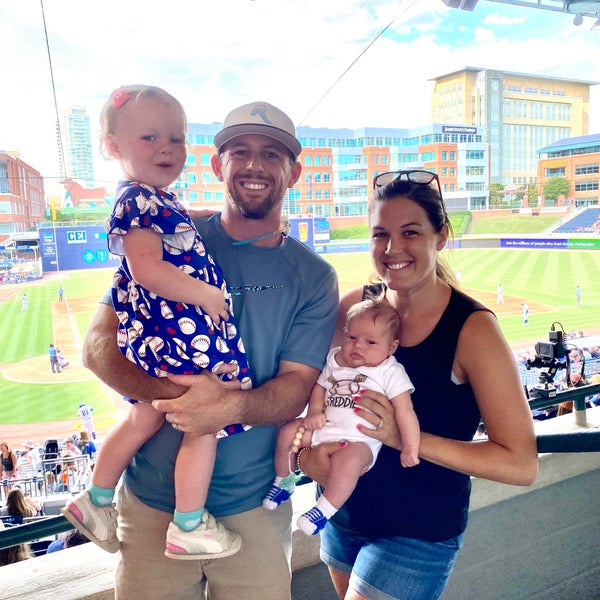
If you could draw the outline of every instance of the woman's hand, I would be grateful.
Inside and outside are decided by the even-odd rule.
[[[370,390],[364,389],[355,398],[355,413],[366,420],[373,425],[372,429],[361,424],[357,425],[358,429],[363,433],[368,436],[381,441],[384,445],[400,450],[402,449],[402,441],[396,422],[394,408],[388,398],[383,394]]]

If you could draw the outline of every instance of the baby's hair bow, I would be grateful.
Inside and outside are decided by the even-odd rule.
[[[114,109],[118,109],[122,107],[130,98],[130,94],[126,91],[122,89],[116,89],[111,95],[111,104]]]

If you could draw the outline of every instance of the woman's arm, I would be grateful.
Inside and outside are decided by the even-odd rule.
[[[488,433],[488,440],[460,441],[422,432],[420,443],[420,457],[441,466],[470,475],[513,485],[531,485],[537,474],[537,449],[532,417],[525,396],[514,357],[500,330],[496,320],[490,313],[479,311],[469,317],[460,335],[454,372],[460,380],[470,382]],[[384,426],[379,430],[361,427],[361,431],[391,447],[402,449],[402,441],[394,420],[393,406],[382,394],[367,391],[360,399],[361,415],[375,426],[382,417]]]
[[[530,485],[535,480],[538,465],[536,441],[531,411],[527,402],[514,356],[500,329],[496,318],[488,312],[478,311],[469,317],[460,335],[455,366],[455,372],[457,376],[470,382],[488,434],[488,440],[473,442],[458,442],[423,433],[421,440],[421,456],[437,464],[471,475],[514,485]]]
[[[122,237],[126,259],[133,278],[143,287],[164,298],[175,301],[201,306],[204,311],[218,324],[221,319],[227,320],[229,316],[228,306],[223,293],[219,288],[187,274],[173,264],[163,260],[163,249],[160,235],[151,229],[141,229],[136,227],[130,229],[128,233]]]

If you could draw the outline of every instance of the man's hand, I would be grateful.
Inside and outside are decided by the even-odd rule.
[[[213,434],[228,425],[239,421],[239,402],[243,401],[240,394],[235,392],[242,389],[239,380],[233,380],[225,382],[215,375],[207,372],[198,375],[177,375],[169,374],[168,377],[172,382],[188,389],[183,395],[173,399],[154,400],[152,404],[155,409],[165,413],[165,419],[178,430],[197,435]]]

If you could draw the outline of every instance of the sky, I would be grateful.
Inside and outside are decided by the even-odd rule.
[[[448,8],[441,0],[205,0],[105,0],[96,3],[77,0],[0,0],[0,55],[3,86],[0,92],[0,151],[18,151],[23,160],[43,173],[47,195],[59,193],[59,154],[55,130],[56,119],[72,106],[85,106],[91,122],[95,174],[98,185],[113,184],[120,176],[118,165],[103,159],[98,152],[98,116],[105,99],[120,85],[138,83],[158,85],[175,95],[184,105],[190,123],[222,122],[231,108],[260,99],[281,107],[299,125],[318,127],[412,127],[429,123],[430,79],[469,66],[600,82],[600,28],[592,29],[595,20],[587,17],[579,28],[573,25],[573,15],[482,0],[472,12]],[[592,89],[590,134],[600,132],[600,84]]]

